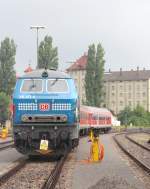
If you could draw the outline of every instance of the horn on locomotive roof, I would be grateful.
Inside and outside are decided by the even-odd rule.
[[[43,79],[44,78],[47,78],[48,77],[48,73],[46,67],[42,74]]]

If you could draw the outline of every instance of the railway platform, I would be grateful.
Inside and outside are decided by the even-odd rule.
[[[83,138],[80,140],[80,144],[77,150],[77,162],[73,171],[72,188],[73,189],[101,189],[99,188],[107,189],[111,188],[118,189],[149,189],[150,187],[139,177],[140,173],[135,173],[134,169],[128,160],[124,157],[123,153],[120,152],[120,150],[112,138],[112,134],[107,134],[109,135],[101,135],[100,137],[105,147],[105,156],[103,160],[99,163],[83,163],[84,158],[86,160],[89,155],[89,145],[87,141],[88,140],[87,138]]]
[[[19,159],[24,157],[23,155],[18,152],[13,148],[9,148],[7,149],[6,149],[0,152],[0,177],[6,172],[13,167],[17,160],[19,160]]]
[[[0,144],[6,142],[12,141],[12,137],[8,137],[4,139],[0,138]]]

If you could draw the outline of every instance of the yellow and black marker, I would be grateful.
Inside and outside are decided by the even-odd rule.
[[[97,162],[101,161],[104,157],[104,145],[100,142],[99,135],[96,131],[97,130],[91,129],[89,137],[90,137],[90,142],[92,143],[91,145],[90,152],[90,156],[89,161],[92,162]]]

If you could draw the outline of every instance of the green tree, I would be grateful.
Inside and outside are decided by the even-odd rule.
[[[2,91],[6,93],[7,95],[11,95],[12,93],[12,91],[16,81],[16,73],[14,69],[15,61],[16,50],[16,46],[13,40],[8,39],[10,38],[6,38],[1,42],[0,51],[0,91]]]
[[[118,118],[121,122],[121,124],[125,125],[129,125],[131,118],[131,117],[133,114],[130,108],[131,107],[125,107],[125,109],[120,112],[118,116]]]
[[[88,53],[88,57],[86,69],[85,82],[85,86],[86,100],[86,104],[90,106],[94,106],[95,104],[94,95],[95,95],[93,90],[96,90],[94,89],[95,81],[95,61],[96,63],[95,58],[96,54],[95,45],[93,44],[89,46]]]
[[[94,44],[93,44],[89,46],[88,53],[88,57],[86,70],[85,81],[86,102],[86,104],[91,106],[95,106],[99,107],[101,104],[103,100],[104,93],[103,92],[103,85],[104,67],[104,62],[105,64],[104,57],[104,50],[101,45],[102,44],[98,44],[97,49],[96,49]]]
[[[2,92],[0,94],[0,123],[3,124],[4,124],[7,119],[8,119],[9,113],[9,105],[10,101],[9,100],[9,96],[6,95],[6,93]]]
[[[105,62],[104,57],[104,50],[101,45],[102,44],[98,44],[97,48],[96,59],[95,77],[95,96],[94,94],[95,100],[95,106],[100,106],[100,105],[103,101],[104,94],[103,90],[103,86],[104,80],[103,82],[104,74],[104,66]]]
[[[48,36],[45,36],[44,40],[40,43],[39,48],[39,53],[38,51],[39,56],[38,63],[38,68],[45,68],[49,69],[53,68],[57,69],[58,67],[58,52],[57,47],[53,47],[52,42],[53,42],[52,37]]]

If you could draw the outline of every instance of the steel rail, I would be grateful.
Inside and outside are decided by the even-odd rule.
[[[68,155],[68,153],[67,151],[64,155],[58,162],[52,171],[47,180],[43,186],[42,189],[54,189],[57,183],[61,172],[64,164]]]
[[[117,134],[113,136],[114,139],[117,144],[121,149],[123,151],[133,160],[137,163],[135,164],[137,164],[149,174],[150,174],[150,167],[146,165],[145,164],[145,163],[138,159],[131,153],[117,140],[117,136],[119,135],[126,134],[124,133],[120,133],[122,134]]]
[[[12,139],[11,141],[7,141],[0,143],[0,151],[5,150],[3,149],[9,148],[14,146],[14,143]]]
[[[11,177],[16,174],[19,170],[23,168],[27,162],[27,160],[25,159],[21,159],[18,164],[10,169],[9,171],[5,173],[1,176],[0,177],[0,186],[4,183]]]
[[[129,134],[125,134],[125,137],[132,142],[137,145],[140,146],[140,147],[146,149],[144,150],[150,151],[150,148],[147,147],[142,144],[141,144],[130,137],[129,135],[133,135],[130,133]],[[134,134],[136,134],[135,132]]]
[[[9,140],[7,141],[1,142],[0,145],[3,144],[7,144],[13,142],[13,140]]]

